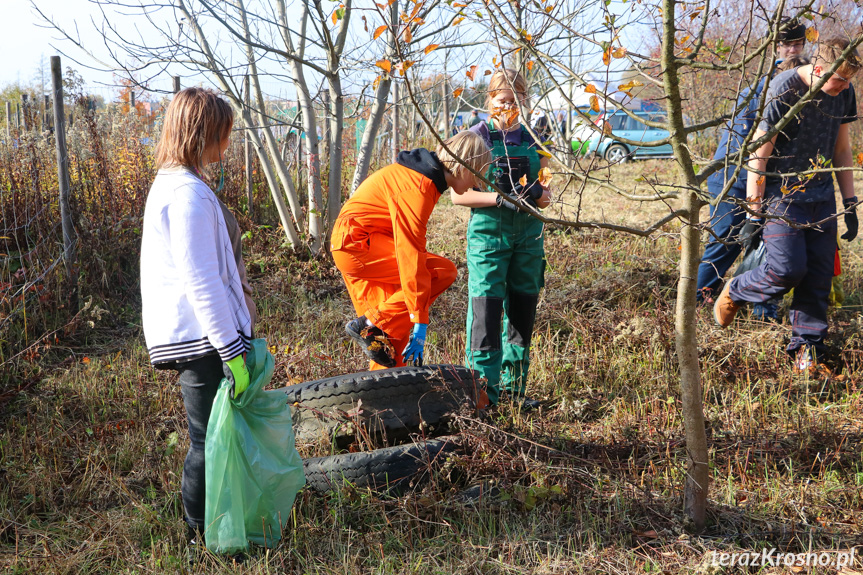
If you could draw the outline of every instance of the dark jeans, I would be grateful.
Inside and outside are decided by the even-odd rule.
[[[207,427],[213,403],[221,380],[224,376],[221,358],[216,353],[176,366],[180,375],[179,380],[187,416],[190,440],[190,446],[185,459],[182,478],[182,496],[187,525],[203,533],[205,529],[205,445]]]
[[[827,317],[828,299],[831,288],[837,244],[837,224],[835,218],[811,228],[796,229],[777,219],[768,220],[763,235],[766,248],[766,261],[759,267],[732,279],[729,295],[734,302],[763,302],[770,298],[784,295],[793,288],[794,294],[789,313],[792,326],[792,337],[786,351],[793,353],[805,345],[823,353],[828,328]],[[835,201],[803,202],[773,200],[768,209],[769,213],[783,216],[798,224],[817,222],[835,215]]]
[[[726,200],[714,206],[710,206],[710,224],[712,233],[704,251],[697,275],[697,299],[701,301],[705,292],[711,293],[715,296],[719,293],[723,278],[743,250],[739,235],[745,222],[745,212],[735,200],[744,200],[746,196],[745,182],[738,181],[729,190]],[[779,301],[775,299],[756,304],[753,310],[753,316],[762,319],[775,319]],[[722,190],[722,186],[708,182],[708,192],[716,198]]]
[[[745,220],[745,212],[733,199],[744,200],[746,195],[745,185],[738,182],[731,187],[727,196],[728,200],[710,206],[710,224],[712,232],[704,251],[697,275],[697,286],[699,298],[705,288],[710,290],[714,295],[718,294],[723,278],[740,253],[742,246],[737,240]],[[716,198],[722,189],[722,185],[713,185],[708,182],[708,192]]]

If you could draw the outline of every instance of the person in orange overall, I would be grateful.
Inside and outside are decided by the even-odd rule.
[[[385,167],[368,177],[344,205],[333,227],[331,249],[335,264],[342,274],[358,317],[346,324],[346,333],[359,343],[370,360],[371,370],[422,363],[430,307],[437,297],[455,281],[457,274],[456,266],[446,258],[426,252],[426,233],[428,221],[435,206],[444,192],[451,188],[458,195],[479,184],[477,178],[455,158],[460,158],[477,173],[483,174],[491,160],[489,149],[481,137],[471,132],[462,132],[445,141],[434,153],[422,148],[400,152],[395,163]]]

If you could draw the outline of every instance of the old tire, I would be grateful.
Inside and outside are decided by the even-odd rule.
[[[339,487],[344,483],[348,483],[358,488],[367,488],[377,492],[384,492],[395,495],[403,492],[409,487],[416,485],[426,479],[431,466],[444,463],[447,454],[455,451],[456,446],[451,440],[439,439],[384,448],[366,452],[351,453],[305,459],[304,466],[307,487],[319,493],[325,493]]]
[[[418,367],[404,367],[342,375],[303,383],[285,388],[293,416],[295,436],[299,441],[310,442],[323,438],[329,440],[353,436],[359,424],[369,433],[381,435],[404,433],[418,430],[421,424],[436,425],[447,415],[466,405],[475,406],[485,407],[487,397],[479,385],[476,372],[462,366],[441,364]]]
[[[629,159],[629,153],[625,146],[618,144],[613,144],[606,149],[604,157],[607,162],[614,164],[621,164],[627,162]]]

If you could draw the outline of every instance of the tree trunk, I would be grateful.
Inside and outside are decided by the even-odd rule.
[[[679,81],[678,64],[674,55],[675,37],[675,0],[663,0],[662,64],[669,125],[674,153],[684,179],[691,190],[687,195],[686,214],[680,241],[681,250],[675,319],[675,341],[680,371],[681,396],[687,452],[687,465],[684,492],[684,510],[696,531],[704,530],[709,480],[708,453],[704,421],[701,379],[696,332],[696,276],[700,257],[699,210],[703,204],[695,193],[699,187],[690,155],[684,126]]]
[[[390,76],[386,73],[381,79],[378,85],[369,118],[363,133],[362,142],[358,153],[357,164],[351,186],[351,195],[355,192],[357,188],[367,176],[374,148],[375,140],[386,108],[391,82]],[[393,31],[398,29],[398,20],[399,3],[394,1],[390,7],[390,40],[385,53],[385,59],[392,61],[396,54],[396,38]]]
[[[394,82],[392,86],[393,99],[392,110],[392,133],[391,137],[392,151],[391,163],[395,163],[399,152],[400,151],[398,135],[400,126],[399,117],[399,107],[398,102],[399,94],[398,83]]]
[[[696,332],[696,280],[700,256],[699,212],[702,203],[694,192],[689,192],[686,208],[688,215],[681,233],[681,250],[675,316],[675,341],[680,371],[682,409],[683,413],[687,454],[687,472],[684,490],[684,511],[693,523],[695,530],[701,531],[705,526],[709,478],[708,452],[703,411],[703,398]]]
[[[323,217],[324,211],[321,180],[317,127],[312,100],[305,77],[302,64],[296,59],[289,57],[289,65],[297,94],[303,129],[306,135],[306,173],[309,205],[308,214],[308,230],[310,250],[316,255],[321,251],[323,244]],[[291,32],[288,25],[287,12],[284,2],[277,2],[280,26],[287,53],[295,53],[302,59],[306,39],[305,35],[309,12],[307,3],[302,3],[302,13],[299,19],[299,43],[295,52],[290,36]]]
[[[344,97],[342,93],[340,79],[337,74],[330,78],[330,96],[329,131],[330,141],[329,174],[327,218],[328,229],[330,231],[340,211],[342,203],[343,140],[344,122]]]
[[[235,110],[239,113],[249,134],[265,175],[283,227],[290,245],[293,249],[299,245],[300,241],[296,227],[290,217],[273,170],[271,162],[263,145],[252,118],[250,109],[245,106],[241,98],[235,93],[222,72],[223,68],[218,67],[215,57],[197,21],[191,12],[182,0],[178,4],[179,8],[193,28],[196,37],[219,84],[223,91],[228,97]],[[259,117],[262,113],[262,98],[257,78],[256,68],[251,68],[250,77],[258,94]],[[236,0],[235,5],[242,16],[244,23],[246,14],[241,0]],[[292,185],[286,188],[289,199],[295,201],[295,195]],[[266,123],[262,123],[264,134],[272,135]],[[175,77],[175,90],[179,89],[179,79]],[[274,156],[273,160],[279,164],[278,158]],[[246,25],[245,30],[249,32]]]

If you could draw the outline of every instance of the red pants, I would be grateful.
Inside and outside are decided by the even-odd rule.
[[[369,236],[368,246],[345,246],[332,252],[334,260],[343,277],[358,316],[362,315],[387,334],[396,352],[396,366],[405,366],[401,353],[408,342],[412,326],[406,306],[397,264],[395,247],[393,237],[384,234],[374,233]],[[446,258],[429,253],[425,263],[431,275],[431,291],[429,305],[456,280],[457,274],[456,266]],[[380,365],[370,360],[370,370],[385,369]]]

